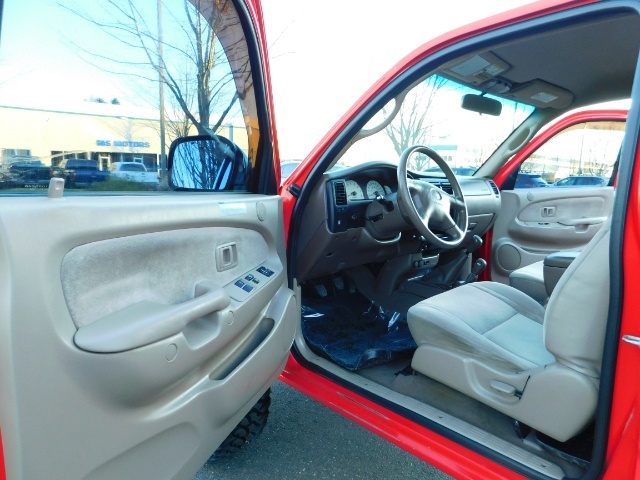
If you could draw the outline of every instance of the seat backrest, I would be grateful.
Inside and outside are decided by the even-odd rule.
[[[600,230],[567,269],[553,291],[546,310],[544,324],[544,340],[546,349],[556,357],[557,361],[584,374],[598,379],[600,375],[603,347],[608,313],[610,284],[609,259],[609,243],[611,220],[607,220]]]

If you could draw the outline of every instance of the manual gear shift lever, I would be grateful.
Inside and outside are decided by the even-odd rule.
[[[483,272],[487,265],[487,262],[482,258],[478,258],[474,263],[471,269],[470,273],[465,280],[464,284],[475,282],[478,280],[478,276]]]

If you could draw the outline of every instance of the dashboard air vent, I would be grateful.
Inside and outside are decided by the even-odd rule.
[[[449,194],[453,194],[453,190],[449,182],[429,182],[431,183],[445,192]]]
[[[488,180],[489,185],[493,191],[496,197],[498,197],[501,195],[497,186],[493,181],[494,180]]]
[[[334,189],[334,198],[336,206],[347,206],[347,198],[346,189],[344,181],[337,181],[333,183]]]

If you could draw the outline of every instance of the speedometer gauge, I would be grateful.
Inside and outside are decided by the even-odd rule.
[[[364,200],[364,193],[361,187],[356,181],[352,180],[347,180],[345,183],[347,194],[348,200]]]
[[[373,199],[380,195],[381,196],[385,196],[385,191],[380,183],[374,180],[370,180],[366,186],[366,192],[368,198]]]

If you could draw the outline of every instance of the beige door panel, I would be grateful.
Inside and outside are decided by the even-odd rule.
[[[581,249],[595,234],[610,215],[613,207],[614,189],[610,187],[589,187],[572,188],[551,187],[532,189],[518,189],[502,192],[502,208],[493,230],[492,261],[491,271],[492,280],[508,283],[508,276],[512,271],[543,259],[550,253],[561,250]]]
[[[294,335],[297,306],[293,292],[287,288],[281,198],[246,195],[170,195],[132,197],[0,198],[0,274],[6,287],[2,293],[0,386],[7,394],[0,413],[9,478],[146,478],[190,478],[282,371]]]

